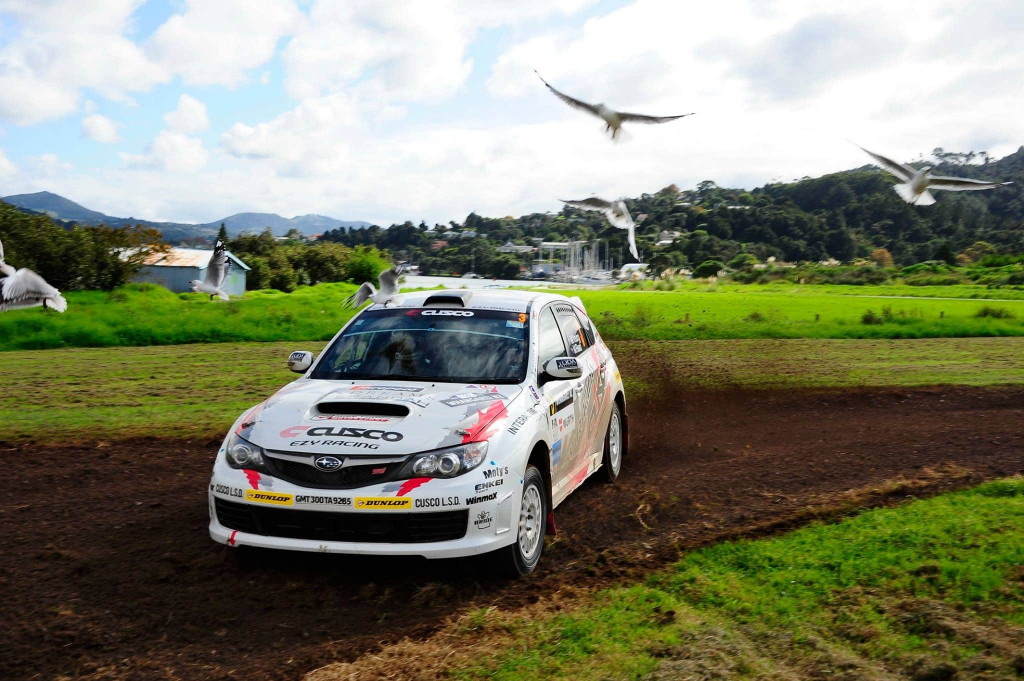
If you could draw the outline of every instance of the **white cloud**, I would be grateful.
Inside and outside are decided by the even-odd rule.
[[[239,158],[270,159],[278,162],[292,174],[300,171],[300,167],[308,168],[315,166],[324,168],[345,162],[347,157],[345,140],[352,136],[352,131],[359,125],[360,109],[356,102],[344,94],[334,94],[328,96],[308,99],[294,109],[284,113],[270,121],[253,126],[237,123],[222,136],[221,143],[228,153]]]
[[[271,60],[279,40],[300,23],[301,14],[292,0],[238,0],[211,2],[190,1],[183,13],[173,15],[157,29],[144,46],[131,40],[132,16],[143,0],[49,0],[45,2],[6,0],[0,5],[0,12],[14,18],[19,29],[7,43],[0,43],[0,118],[23,126],[59,118],[79,110],[82,89],[89,88],[105,98],[120,102],[131,102],[130,94],[147,91],[179,74],[187,84],[236,86],[245,80],[247,71]]]
[[[23,126],[64,116],[77,110],[81,89],[87,87],[110,99],[126,101],[129,92],[144,91],[169,77],[163,70],[149,61],[138,46],[125,36],[132,12],[141,4],[140,0],[97,0],[86,2],[75,0],[52,0],[48,2],[5,2],[2,10],[18,20],[22,30],[0,48],[0,118]]]
[[[105,116],[98,114],[92,114],[82,120],[81,129],[82,135],[87,138],[104,144],[108,144],[116,142],[120,140],[115,123]]]
[[[159,27],[147,43],[147,51],[168,70],[180,74],[185,83],[192,85],[220,85],[235,87],[246,80],[248,70],[261,66],[273,57],[278,41],[300,24],[301,14],[293,0],[219,0],[212,2],[201,0],[187,0],[187,8],[183,14],[175,14]]]
[[[0,178],[4,178],[13,177],[17,172],[17,167],[7,157],[2,148],[0,148]]]
[[[210,124],[205,105],[200,101],[186,94],[182,94],[179,98],[177,109],[164,115],[164,120],[169,130],[185,134],[193,134],[205,131]]]
[[[69,162],[62,161],[57,154],[51,153],[46,153],[27,159],[31,169],[35,174],[50,177],[60,173],[73,170],[73,165]]]
[[[774,98],[786,98],[807,96],[849,74],[875,70],[879,65],[894,62],[907,43],[896,27],[877,23],[877,17],[831,14],[810,15],[750,50],[739,49],[723,40],[720,49],[731,57],[734,72],[748,80],[752,88]]]
[[[294,98],[308,98],[339,91],[354,85],[361,93],[383,102],[404,101],[438,101],[455,93],[463,86],[474,65],[466,52],[480,28],[533,21],[554,14],[571,14],[594,0],[560,0],[553,2],[538,0],[510,3],[497,0],[440,0],[428,3],[415,0],[380,1],[376,0],[352,0],[342,3],[329,0],[315,0],[310,8],[308,20],[291,40],[283,55],[286,68],[286,88]]]
[[[121,153],[120,157],[129,167],[136,168],[158,169],[174,173],[194,173],[204,168],[208,160],[208,154],[201,140],[181,133],[164,129],[148,145],[144,154]]]

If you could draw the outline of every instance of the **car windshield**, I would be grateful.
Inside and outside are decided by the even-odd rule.
[[[310,378],[356,380],[398,377],[443,382],[494,383],[518,383],[524,379],[527,361],[528,315],[524,313],[460,308],[393,308],[366,310],[331,345],[312,373]]]

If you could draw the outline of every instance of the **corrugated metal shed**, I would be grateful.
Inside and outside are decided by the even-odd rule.
[[[146,282],[159,284],[175,292],[184,292],[191,291],[191,280],[204,280],[208,263],[213,253],[212,249],[171,248],[167,252],[151,254],[144,262],[138,273],[131,280],[135,282]],[[224,289],[229,295],[239,296],[244,294],[246,285],[246,274],[251,268],[229,251],[227,255],[232,264]]]

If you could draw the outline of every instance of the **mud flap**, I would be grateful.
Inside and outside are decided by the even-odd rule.
[[[496,516],[495,534],[498,535],[508,532],[512,526],[512,505],[513,493],[509,492],[500,500],[497,507]]]
[[[546,535],[555,535],[557,531],[553,511],[548,513],[546,521]]]

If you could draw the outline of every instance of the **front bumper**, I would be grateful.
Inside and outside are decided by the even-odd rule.
[[[376,555],[416,555],[428,558],[446,558],[477,555],[504,547],[516,541],[521,483],[519,476],[510,473],[485,480],[480,470],[450,480],[402,481],[345,490],[310,489],[262,474],[230,468],[218,459],[209,488],[210,537],[231,547],[246,546],[313,552]]]

